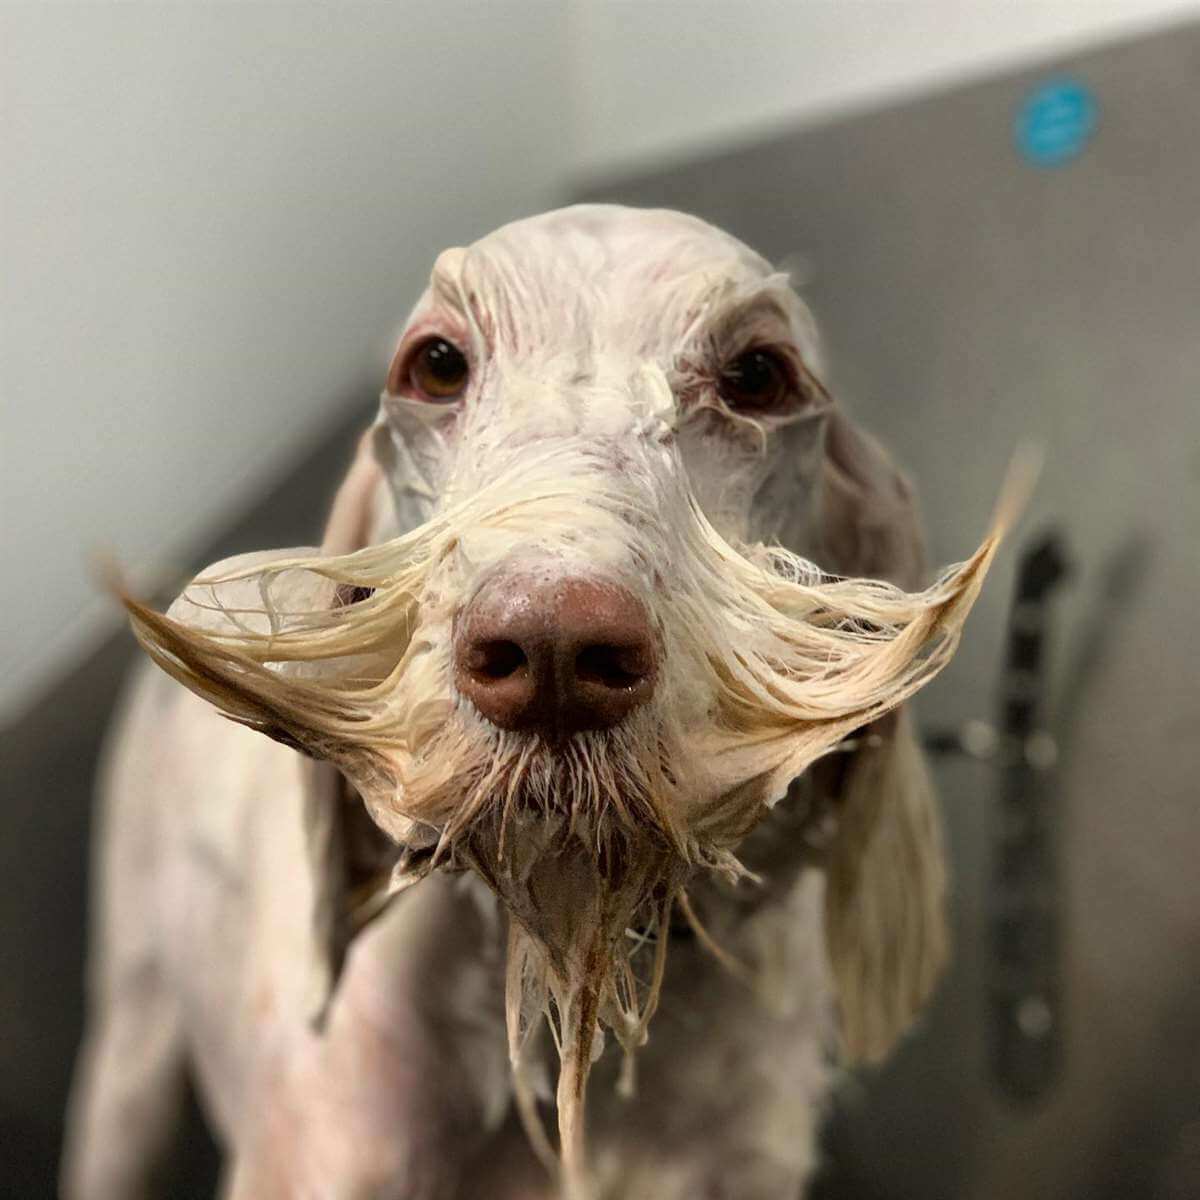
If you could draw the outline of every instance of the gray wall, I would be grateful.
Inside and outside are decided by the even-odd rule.
[[[852,113],[876,110],[1003,69],[1014,69],[1052,56],[1084,50],[1106,40],[1131,37],[1200,14],[1196,0],[761,0],[574,0],[569,28],[571,85],[576,98],[572,170],[588,178],[634,169],[660,170],[664,162],[680,162],[781,131],[790,132]]]

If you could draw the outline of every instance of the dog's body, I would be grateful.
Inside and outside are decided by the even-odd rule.
[[[341,741],[238,700],[221,668],[187,668],[189,685],[286,746],[229,721],[167,677],[147,674],[135,688],[106,772],[91,983],[93,1012],[74,1102],[64,1182],[78,1200],[123,1200],[149,1193],[152,1167],[165,1151],[185,1065],[194,1069],[206,1109],[229,1156],[226,1190],[231,1197],[532,1198],[558,1194],[514,1115],[514,1080],[547,1100],[553,1095],[554,1046],[544,1029],[517,1045],[505,998],[510,925],[530,926],[487,863],[466,855],[455,873],[435,873],[361,920],[348,900],[392,867],[395,841],[421,846],[411,808],[386,810],[397,785],[377,792],[377,762],[339,757]],[[636,1089],[619,1088],[620,1048],[609,1038],[589,1091],[587,1185],[598,1198],[785,1200],[797,1196],[813,1164],[813,1139],[838,1038],[861,1058],[879,1058],[927,994],[942,958],[942,872],[936,822],[910,729],[886,713],[898,700],[873,700],[831,722],[824,748],[867,719],[878,735],[821,764],[779,801],[778,772],[731,844],[760,883],[729,884],[706,872],[644,894],[695,919],[648,922],[670,948],[650,1038],[636,1055]],[[783,541],[829,570],[915,584],[921,553],[911,496],[883,454],[813,393],[817,419],[780,422],[757,448],[680,428],[678,443],[703,514],[729,539]],[[441,475],[428,464],[462,431],[399,434],[385,423],[365,443],[337,502],[323,548],[329,561],[431,522],[441,491],[464,491],[461,465]],[[702,246],[735,283],[775,278],[743,247],[690,217],[591,208],[550,215],[500,232],[515,244],[558,240],[601,281],[636,245]],[[220,640],[259,628],[273,555],[221,564],[217,589],[186,592],[170,616]],[[346,574],[287,576],[290,612],[333,613],[382,587],[375,576],[350,594]],[[657,705],[681,656],[666,632],[652,684]],[[809,372],[815,350],[802,314],[782,312],[783,319]],[[494,312],[478,322],[491,348],[520,314]],[[441,288],[414,315],[410,330],[426,331]],[[477,598],[454,601],[454,644]],[[572,999],[554,991],[561,1040]],[[645,985],[655,966],[640,949],[632,959]],[[239,678],[272,679],[237,658]],[[531,445],[557,436],[552,413]],[[620,1035],[621,1020],[602,1006],[598,1018]],[[681,306],[675,320],[694,326],[698,310]],[[577,357],[570,378],[598,374]],[[360,794],[388,839],[368,824]]]
[[[555,1195],[510,1114],[510,1078],[503,1013],[504,923],[499,904],[473,876],[433,876],[394,903],[355,941],[321,1033],[312,1026],[310,927],[301,916],[313,903],[301,801],[317,770],[294,752],[230,723],[166,677],[145,675],[138,681],[108,782],[108,839],[103,849],[106,904],[93,983],[95,1016],[76,1128],[75,1195],[116,1200],[154,1194],[149,1174],[169,1145],[187,1063],[196,1074],[208,1116],[230,1157],[231,1195],[239,1197],[449,1197],[529,1200]],[[824,953],[820,872],[810,869],[797,884],[712,932],[730,952],[749,959],[768,946],[778,956],[787,1002],[773,1012],[690,937],[673,945],[659,1017],[638,1062],[638,1091],[633,1101],[616,1097],[611,1046],[594,1080],[590,1137],[607,1198],[794,1197],[812,1161],[812,1136],[826,1082],[834,1012]]]

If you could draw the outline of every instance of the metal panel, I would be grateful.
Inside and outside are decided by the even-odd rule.
[[[1021,1061],[989,1054],[996,1041],[996,875],[1007,774],[997,761],[943,758],[939,768],[955,865],[957,963],[923,1026],[883,1072],[848,1086],[828,1134],[832,1165],[821,1194],[867,1197],[1180,1200],[1200,1195],[1200,660],[1196,634],[1200,563],[1200,26],[1193,26],[717,156],[656,175],[581,188],[586,198],[685,208],[718,223],[797,271],[827,336],[835,392],[889,444],[917,478],[936,559],[959,559],[975,544],[1013,448],[1032,437],[1047,448],[1046,468],[1017,548],[1055,529],[1072,566],[1048,606],[1043,648],[1043,721],[1060,748],[1057,764],[1035,755],[1043,795],[1036,802],[1059,854],[1047,877],[1058,919],[1060,1007],[1035,1012],[1017,1036],[1061,1038],[1040,1094],[1019,1101]],[[921,703],[927,728],[956,728],[967,715],[991,720],[1001,707],[1001,668],[1020,634],[1008,626],[1017,552],[1009,549],[985,592],[957,660]],[[1065,73],[1095,97],[1095,132],[1080,154],[1020,153],[1013,135],[1032,89]]]

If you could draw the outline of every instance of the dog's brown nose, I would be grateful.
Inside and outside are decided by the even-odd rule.
[[[612,727],[649,699],[654,689],[657,661],[647,612],[629,591],[617,585],[577,577],[509,576],[492,579],[460,614],[456,624],[454,652],[456,686],[490,722],[503,729],[537,731],[552,739],[578,731]]]

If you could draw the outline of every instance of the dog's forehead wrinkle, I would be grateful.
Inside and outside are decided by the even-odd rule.
[[[564,377],[582,386],[605,359],[631,357],[671,372],[682,357],[704,359],[736,352],[738,341],[791,341],[813,367],[818,353],[810,315],[783,275],[732,236],[695,218],[660,210],[634,210],[602,205],[577,207],[508,225],[467,247],[447,250],[437,260],[430,289],[410,323],[410,330],[441,324],[458,337],[465,318],[467,340],[480,361],[505,349],[524,359],[547,355],[579,364]]]
[[[722,231],[680,214],[589,206],[508,225],[470,246],[460,269],[460,287],[468,285],[494,319],[496,340],[514,348],[570,344],[631,348],[660,358],[669,353],[698,310],[774,288],[781,279],[761,257]]]

